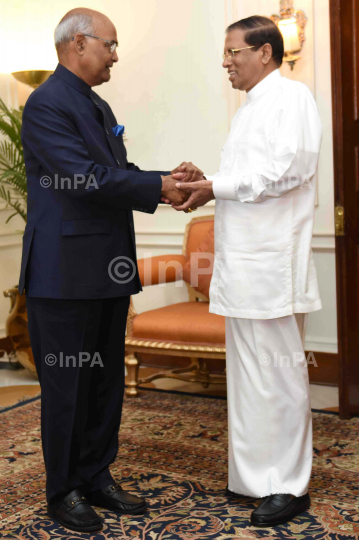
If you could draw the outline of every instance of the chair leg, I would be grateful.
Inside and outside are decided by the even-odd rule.
[[[210,384],[210,374],[209,370],[207,366],[207,363],[205,359],[198,359],[199,361],[199,367],[200,365],[199,374],[200,378],[202,381],[201,383],[203,388],[208,388]]]
[[[134,397],[138,396],[138,377],[139,367],[141,362],[140,361],[135,354],[129,354],[125,356],[125,363],[127,370],[127,382],[126,395],[130,397]]]

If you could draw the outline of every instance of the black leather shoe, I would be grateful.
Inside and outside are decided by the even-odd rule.
[[[277,494],[266,497],[256,510],[253,511],[251,515],[251,524],[258,527],[270,527],[285,523],[291,520],[299,514],[310,508],[310,497],[308,493],[300,497],[296,497],[290,494]]]
[[[145,500],[130,494],[122,489],[120,485],[116,484],[111,484],[105,488],[87,493],[86,497],[91,505],[108,509],[122,514],[137,515],[145,513],[147,509],[147,505]]]
[[[90,505],[83,493],[80,489],[75,489],[69,493],[56,504],[47,506],[49,515],[64,527],[71,530],[82,532],[90,532],[100,530],[102,529],[102,520]]]

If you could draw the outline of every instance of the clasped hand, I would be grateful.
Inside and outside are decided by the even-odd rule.
[[[203,172],[190,162],[184,162],[179,166],[173,170],[169,176],[162,176],[162,185],[161,198],[162,202],[169,203],[178,211],[188,212],[190,209],[194,210],[199,206],[206,204],[209,200],[214,199],[212,186],[212,182],[205,179]]]

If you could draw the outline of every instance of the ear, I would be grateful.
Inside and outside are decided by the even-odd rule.
[[[262,48],[262,59],[261,57],[262,63],[267,65],[270,61],[272,57],[272,46],[268,43],[266,43]]]
[[[83,36],[83,35],[79,33],[75,35],[73,39],[74,47],[77,53],[82,56],[84,53],[86,41],[85,40],[85,36]]]

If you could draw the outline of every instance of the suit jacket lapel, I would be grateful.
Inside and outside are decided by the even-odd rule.
[[[118,145],[113,132],[111,124],[104,108],[101,102],[95,94],[91,90],[91,96],[90,94],[91,99],[94,104],[101,112],[103,116],[104,124],[104,128],[107,139],[109,145],[118,167],[120,167],[121,163],[119,158],[123,159],[120,153]],[[126,168],[126,164],[122,162],[122,168]]]

